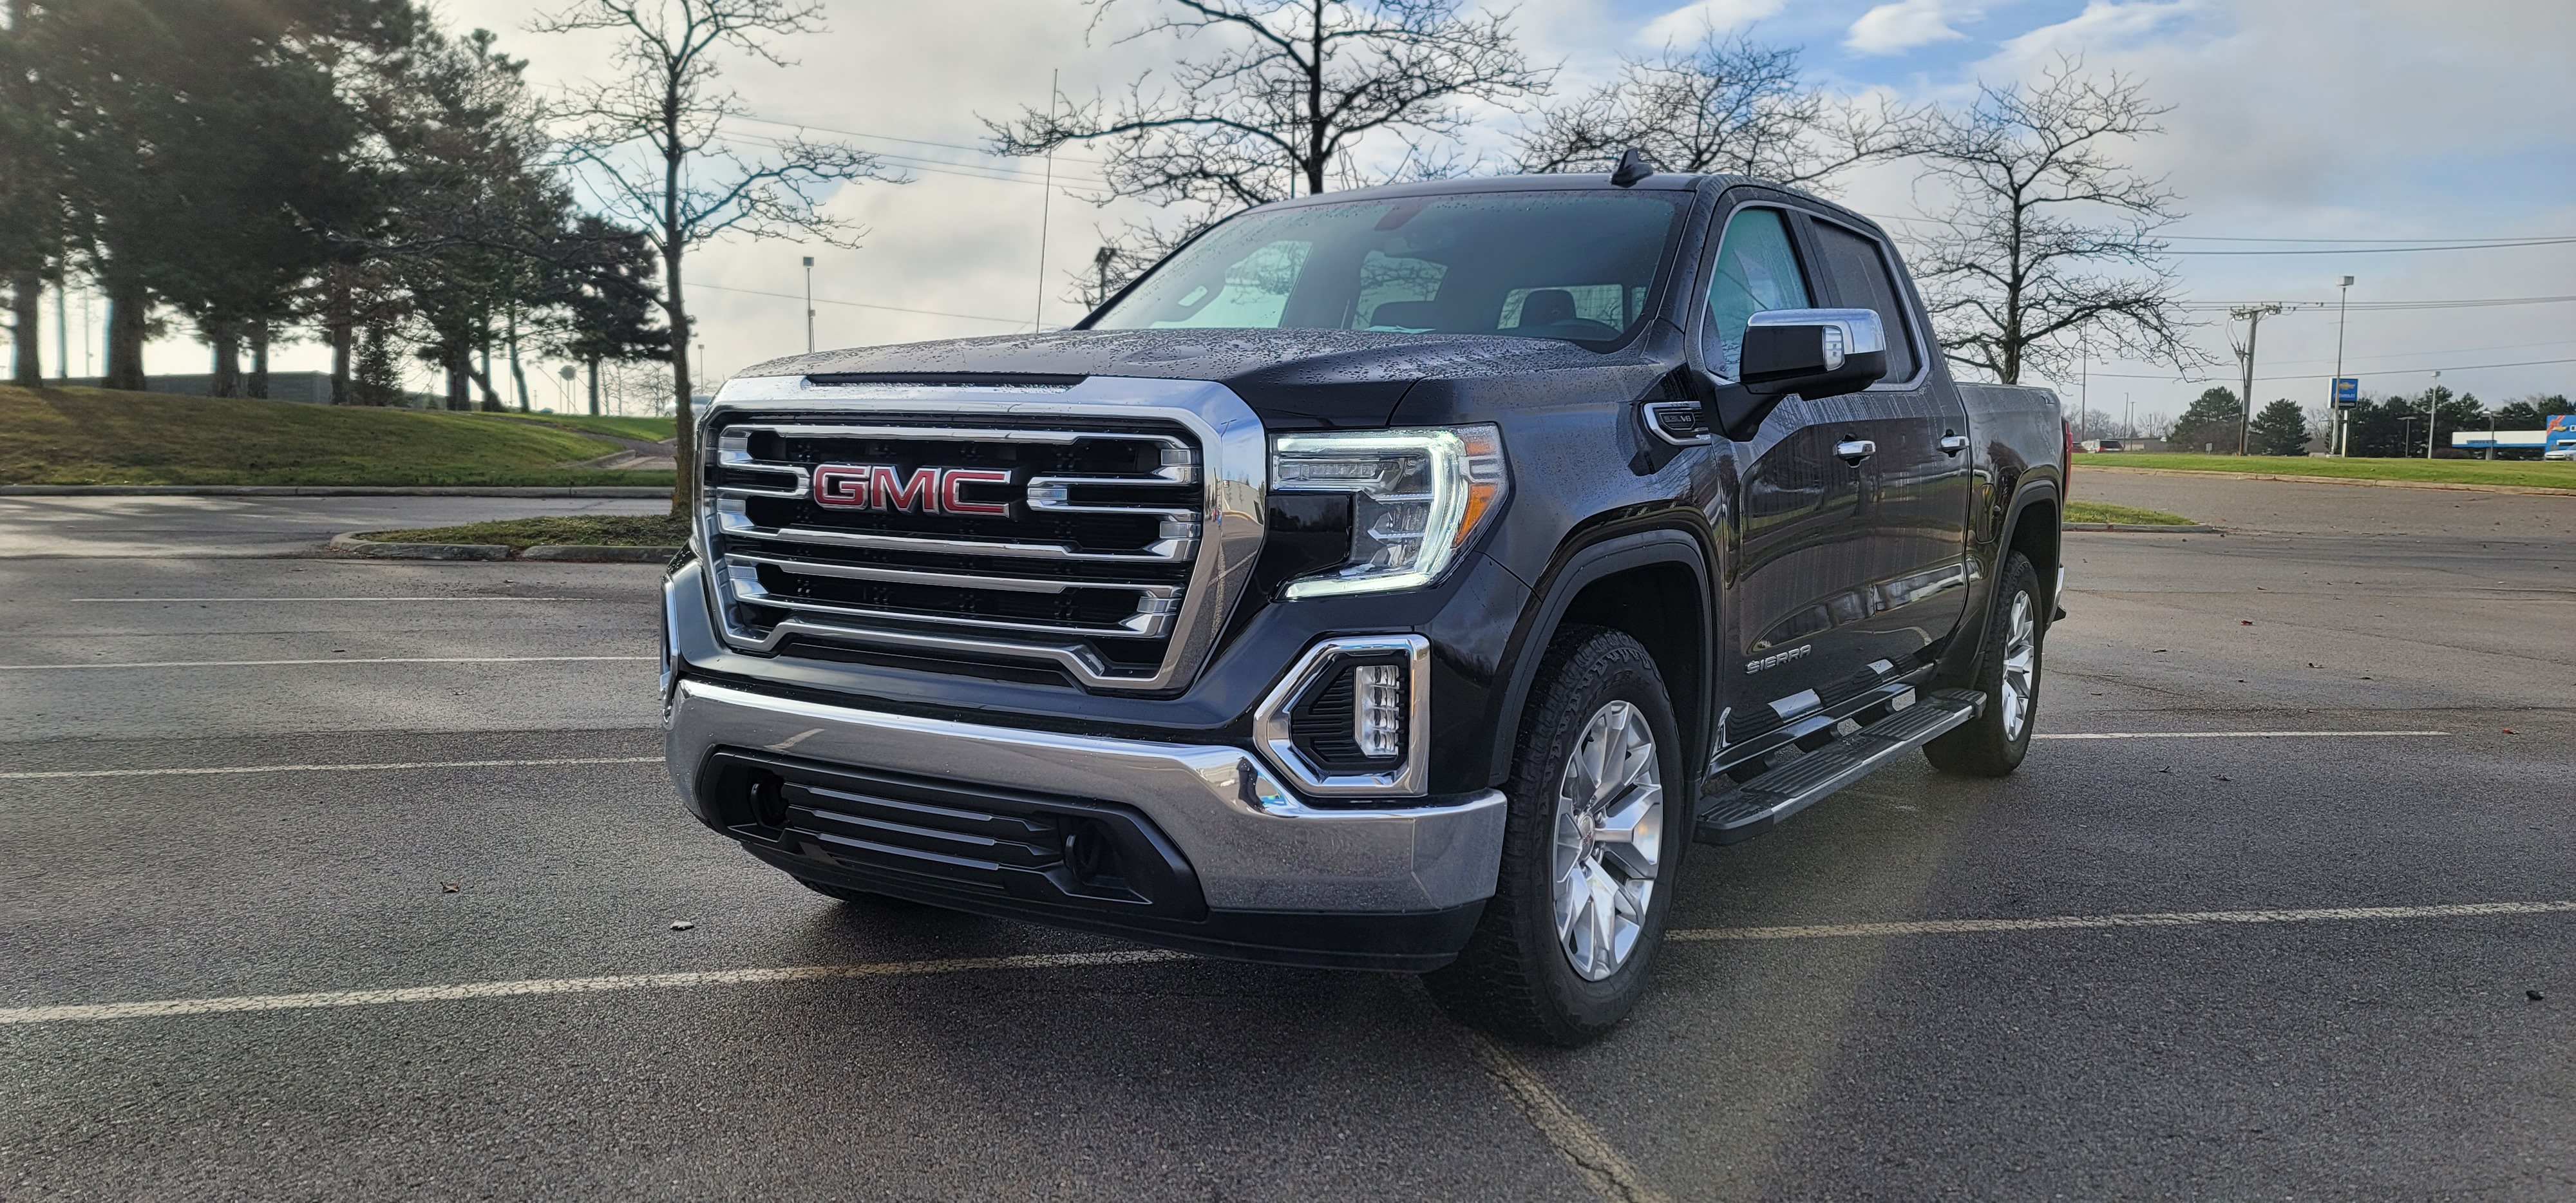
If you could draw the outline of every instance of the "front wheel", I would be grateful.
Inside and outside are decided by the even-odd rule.
[[[1511,782],[1500,878],[1472,936],[1456,962],[1424,979],[1433,997],[1460,1019],[1517,1038],[1574,1046],[1605,1033],[1628,1014],[1650,984],[1685,840],[1668,836],[1688,832],[1689,783],[1670,704],[1651,655],[1631,637],[1609,629],[1577,626],[1556,635],[1536,675]]]
[[[1924,749],[1927,758],[1941,771],[1997,778],[2014,772],[2026,756],[2035,718],[2047,621],[2036,570],[2026,557],[2015,552],[2007,558],[1989,620],[1975,685],[1985,696],[1985,707],[1979,717],[1927,743]]]

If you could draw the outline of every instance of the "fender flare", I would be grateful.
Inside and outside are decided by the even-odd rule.
[[[1981,664],[1985,640],[2004,559],[2011,553],[2023,520],[2032,507],[2042,502],[2058,505],[2060,516],[2059,541],[2062,547],[2063,507],[2060,490],[2055,479],[2043,478],[2022,481],[2014,492],[1993,548],[1994,553],[1972,596],[1973,606],[1962,615],[1960,629],[1962,636],[1973,632],[1974,638],[1956,639],[1943,656],[1935,678],[1951,684],[1974,681]],[[2053,581],[2042,581],[2043,587],[2053,587]]]
[[[1488,781],[1496,785],[1508,779],[1518,743],[1518,728],[1547,643],[1574,599],[1586,586],[1616,573],[1659,564],[1678,564],[1690,572],[1698,586],[1700,637],[1699,694],[1695,727],[1707,727],[1716,681],[1718,627],[1708,550],[1700,538],[1681,526],[1662,526],[1609,534],[1560,553],[1542,584],[1536,603],[1527,607],[1507,649],[1508,683],[1500,697]],[[1684,730],[1687,771],[1696,775],[1705,755],[1706,730]]]

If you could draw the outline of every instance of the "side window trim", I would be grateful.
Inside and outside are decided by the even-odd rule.
[[[1891,299],[1904,310],[1900,323],[1901,333],[1913,348],[1916,367],[1915,375],[1903,381],[1880,381],[1865,392],[1915,391],[1927,386],[1933,364],[1916,318],[1919,308],[1909,276],[1899,267],[1900,262],[1884,239],[1868,231],[1820,214],[1801,213],[1806,220],[1819,224],[1829,224],[1839,231],[1858,238],[1873,249],[1892,289]],[[1845,295],[1843,282],[1837,278],[1830,283],[1836,305],[1851,305],[1853,300]],[[1808,230],[1805,235],[1811,240],[1816,236]]]
[[[1707,355],[1707,339],[1711,336],[1708,293],[1715,284],[1726,230],[1740,213],[1753,209],[1769,209],[1780,213],[1810,306],[1818,303],[1817,250],[1802,223],[1806,214],[1786,200],[1757,194],[1712,213],[1700,257],[1700,268],[1690,294],[1691,315],[1686,330],[1686,356],[1702,370],[1728,383],[1733,383]]]

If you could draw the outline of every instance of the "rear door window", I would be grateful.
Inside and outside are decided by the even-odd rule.
[[[1812,222],[1820,250],[1843,307],[1871,309],[1879,315],[1888,345],[1886,383],[1901,383],[1913,380],[1919,367],[1907,320],[1907,311],[1885,256],[1876,240],[1829,222],[1819,220]]]
[[[1717,374],[1730,380],[1738,377],[1744,333],[1753,314],[1772,310],[1811,308],[1811,292],[1799,264],[1782,211],[1769,208],[1745,208],[1732,215],[1722,235],[1707,300],[1707,361]]]

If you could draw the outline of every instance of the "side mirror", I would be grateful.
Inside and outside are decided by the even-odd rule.
[[[1739,376],[1742,386],[1758,397],[1775,397],[1793,393],[1811,400],[1857,392],[1881,380],[1887,371],[1886,335],[1876,312],[1864,309],[1788,309],[1753,313],[1744,336]]]

